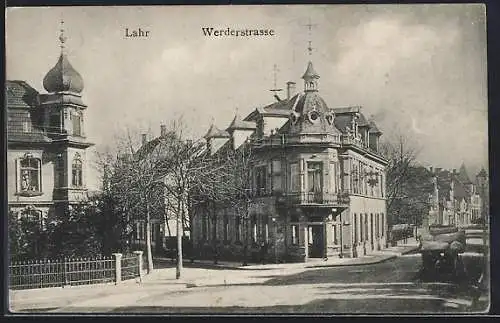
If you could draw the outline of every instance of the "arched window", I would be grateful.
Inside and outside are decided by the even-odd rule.
[[[23,193],[36,192],[41,192],[41,160],[33,157],[32,155],[28,153],[21,159],[19,164],[20,166],[19,172],[20,176],[19,191]]]
[[[82,162],[81,158],[79,154],[76,154],[73,160],[72,165],[72,186],[75,187],[79,187],[83,186],[82,175]]]

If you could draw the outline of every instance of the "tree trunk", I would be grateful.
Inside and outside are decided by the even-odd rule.
[[[176,279],[179,279],[181,276],[182,267],[183,263],[182,254],[182,239],[183,233],[182,235],[183,230],[182,225],[182,213],[181,208],[183,207],[181,199],[179,197],[178,204],[178,208],[176,217],[177,231],[177,260],[176,275]]]
[[[151,225],[150,210],[149,205],[150,204],[146,203],[146,211],[147,215],[146,222],[146,244],[147,252],[148,270],[148,274],[150,274],[153,270],[153,261],[151,243]]]

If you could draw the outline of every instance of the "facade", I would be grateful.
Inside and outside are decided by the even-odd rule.
[[[61,35],[62,50],[58,61],[43,79],[43,85],[47,93],[40,93],[26,82],[14,80],[6,82],[7,128],[8,150],[7,154],[8,194],[9,211],[18,217],[25,216],[41,222],[55,212],[64,212],[69,205],[79,202],[87,197],[86,179],[87,173],[87,148],[94,145],[87,141],[84,124],[84,116],[87,105],[82,101],[83,80],[80,74],[72,67],[64,50],[65,37]]]
[[[464,164],[462,164],[458,172],[454,169],[451,171],[438,168],[430,170],[434,175],[434,192],[431,197],[431,207],[429,221],[429,225],[451,225],[460,227],[478,223],[479,219],[484,218],[488,191],[487,184],[487,177],[484,169],[477,175],[475,183],[471,181]]]
[[[287,99],[276,98],[276,102],[256,109],[243,119],[237,115],[225,131],[212,125],[206,135],[207,146],[212,154],[228,149],[238,149],[245,145],[250,145],[254,157],[250,168],[252,197],[247,216],[240,217],[232,208],[197,208],[192,216],[192,236],[193,244],[201,256],[210,257],[215,251],[220,259],[242,259],[242,255],[261,257],[277,261],[306,261],[310,258],[357,257],[385,247],[387,231],[385,181],[387,161],[379,153],[379,138],[381,133],[373,121],[366,120],[359,107],[330,108],[322,98],[319,89],[319,76],[310,61],[302,78],[304,82],[304,92],[295,93],[295,82],[287,82]]]

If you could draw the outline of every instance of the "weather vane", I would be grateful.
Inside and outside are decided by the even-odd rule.
[[[308,49],[309,56],[311,56],[314,48],[312,46],[312,42],[311,37],[312,39],[312,34],[311,32],[313,27],[317,26],[317,24],[313,24],[312,25],[311,20],[309,17],[309,23],[304,26],[307,26],[308,28],[308,35],[309,37],[307,51]]]
[[[270,91],[275,93],[275,96],[277,92],[282,91],[282,89],[278,89],[277,86],[277,74],[279,71],[279,70],[276,64],[274,64],[273,67],[274,87]]]
[[[66,43],[67,38],[64,34],[64,22],[63,18],[61,18],[60,25],[61,25],[60,30],[60,34],[59,38],[60,42],[61,51],[64,51],[65,45],[65,41]]]

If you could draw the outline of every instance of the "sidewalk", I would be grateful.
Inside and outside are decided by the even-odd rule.
[[[192,287],[202,287],[228,285],[243,285],[264,283],[271,276],[289,275],[325,267],[364,265],[379,263],[415,250],[417,245],[401,245],[374,252],[369,255],[357,258],[318,259],[311,260],[306,263],[296,263],[274,264],[241,266],[240,262],[220,262],[216,265],[211,261],[194,261],[198,268],[186,265],[179,280],[175,278],[176,267],[157,269],[150,274],[144,276],[141,281],[137,279],[123,281],[117,285],[113,283],[105,284],[74,286],[62,288],[50,288],[26,290],[9,290],[10,310],[15,311],[43,309],[48,311],[69,308],[87,308],[103,306],[133,306],[138,299],[160,295],[166,291],[181,292]]]
[[[219,261],[215,264],[213,260],[196,260],[192,263],[189,259],[184,261],[184,266],[188,267],[229,269],[236,270],[267,270],[293,268],[307,268],[330,267],[341,266],[364,265],[374,264],[389,260],[402,255],[415,251],[418,247],[418,243],[413,238],[413,241],[384,249],[379,251],[375,251],[363,256],[355,258],[330,258],[326,260],[319,258],[310,258],[306,263],[283,263],[253,264],[249,264],[243,267],[241,262]]]

